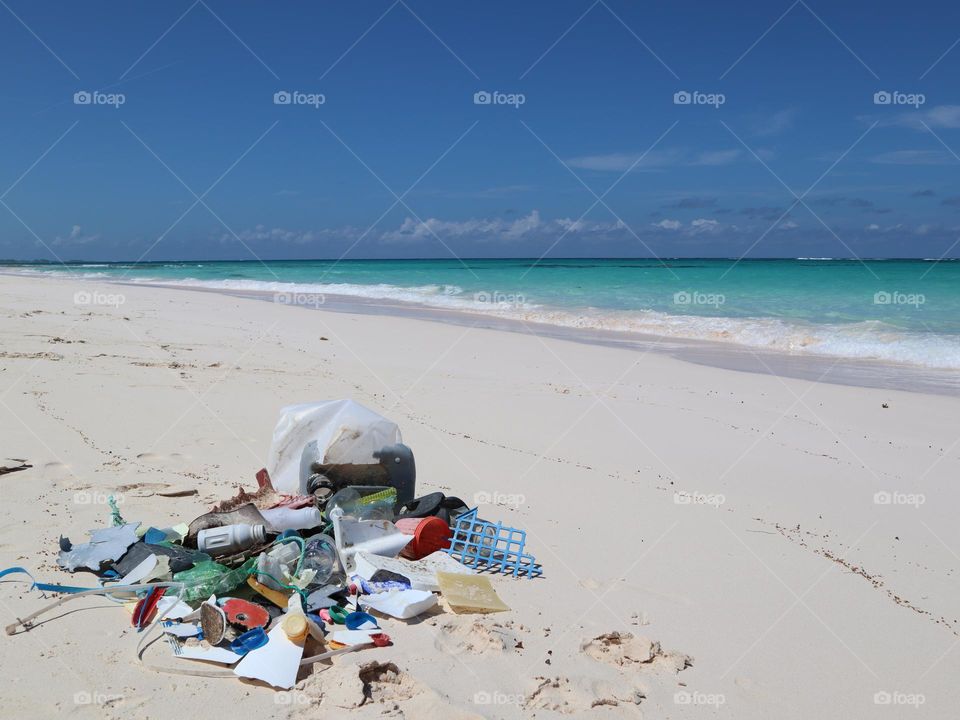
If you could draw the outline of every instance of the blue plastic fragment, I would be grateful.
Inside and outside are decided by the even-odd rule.
[[[24,574],[28,576],[32,582],[30,589],[37,589],[42,591],[64,593],[75,593],[98,589],[99,588],[69,586],[43,583],[37,583],[31,573],[24,568],[19,566],[8,568],[0,571],[0,579],[11,574]]]
[[[152,527],[148,529],[143,537],[143,541],[149,544],[158,544],[164,542],[167,538],[165,531]]]
[[[462,564],[472,568],[512,574],[515,578],[522,575],[532,578],[542,575],[542,567],[536,563],[533,556],[524,552],[526,537],[525,531],[482,520],[477,517],[478,509],[474,508],[454,518],[452,525],[452,535],[449,548],[444,551],[456,557]]]
[[[361,627],[368,623],[372,624],[374,627],[379,628],[377,620],[371,615],[365,612],[352,612],[346,616],[344,623],[346,627],[350,630],[365,629]]]
[[[262,627],[257,627],[236,637],[230,644],[231,650],[239,655],[243,655],[264,645],[268,642],[268,636]]]

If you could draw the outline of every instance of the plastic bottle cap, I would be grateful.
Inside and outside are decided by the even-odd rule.
[[[292,640],[297,640],[305,637],[309,629],[305,616],[299,613],[288,614],[283,620],[282,625],[283,629],[288,638]]]
[[[450,546],[451,531],[446,522],[434,515],[420,520],[413,533],[414,539],[401,551],[401,555],[410,559],[420,559],[436,551]]]

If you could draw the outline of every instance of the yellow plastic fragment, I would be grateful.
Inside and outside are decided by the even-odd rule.
[[[457,573],[449,573],[438,571],[436,575],[438,584],[442,595],[456,612],[496,612],[511,610],[497,595],[489,578],[481,575],[468,575]]]

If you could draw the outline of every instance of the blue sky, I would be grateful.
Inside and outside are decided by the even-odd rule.
[[[957,256],[960,233],[960,44],[960,6],[939,2],[636,3],[623,0],[476,3],[378,0],[363,3],[178,1],[116,3],[0,2],[0,127],[0,259],[125,260],[352,257],[652,256]],[[293,101],[277,104],[274,93],[286,91]],[[491,93],[491,103],[474,102],[478,92]]]

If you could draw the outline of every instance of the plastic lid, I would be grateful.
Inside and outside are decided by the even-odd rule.
[[[400,554],[413,559],[420,559],[436,551],[450,547],[451,531],[446,522],[438,517],[434,516],[422,519],[414,533],[414,538]]]
[[[305,637],[309,629],[305,615],[298,613],[295,613],[286,615],[282,621],[283,629],[288,638],[292,640],[297,640]]]

